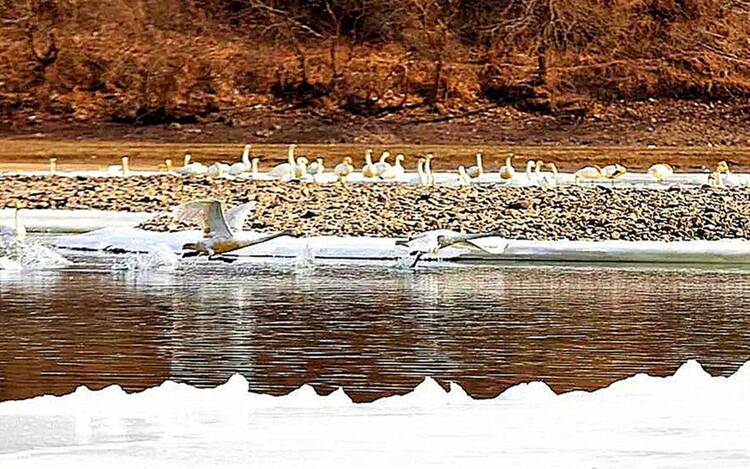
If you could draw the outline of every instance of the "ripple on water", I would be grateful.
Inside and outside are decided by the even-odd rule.
[[[0,399],[69,392],[82,383],[95,387],[117,382],[132,391],[172,379],[202,386],[220,384],[237,371],[247,377],[252,391],[284,394],[308,382],[324,393],[341,386],[357,401],[409,391],[426,376],[459,383],[474,397],[491,397],[515,383],[543,379],[556,391],[597,388],[641,371],[665,376],[689,359],[698,359],[710,373],[728,375],[750,358],[750,274],[722,272],[508,267],[436,268],[403,271],[386,266],[321,266],[299,276],[291,261],[282,267],[265,264],[224,265],[198,260],[160,275],[158,253],[135,264],[152,273],[132,282],[111,272],[112,257],[76,256],[74,266],[55,272],[5,273],[0,282],[0,330],[5,331],[0,346]]]

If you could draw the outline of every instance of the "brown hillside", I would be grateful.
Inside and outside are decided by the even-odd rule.
[[[372,116],[417,109],[444,114],[480,108],[495,103],[508,104],[524,111],[580,119],[600,105],[651,98],[735,102],[737,112],[747,112],[750,93],[750,4],[742,0],[376,0],[365,2],[357,0],[0,0],[0,125],[16,128],[41,115],[64,121],[151,124],[205,122],[241,123],[243,114],[255,109],[304,108],[316,113]]]

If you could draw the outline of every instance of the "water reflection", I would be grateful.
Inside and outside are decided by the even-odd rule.
[[[253,391],[283,394],[307,382],[326,393],[342,385],[353,398],[360,401],[409,391],[426,376],[459,383],[473,396],[490,397],[519,382],[542,378],[557,391],[598,388],[635,373],[670,374],[687,359],[697,358],[710,373],[728,375],[750,358],[750,276],[742,273],[529,268],[436,269],[415,273],[383,268],[306,268],[299,274],[291,267],[194,268],[134,275],[113,272],[108,259],[92,258],[60,272],[5,273],[0,278],[0,400],[69,392],[82,383],[96,388],[115,383],[136,391],[172,379],[196,385],[216,385],[238,371],[247,377]]]

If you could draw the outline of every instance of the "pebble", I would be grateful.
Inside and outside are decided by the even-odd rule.
[[[167,175],[100,178],[80,177],[0,176],[0,207],[12,207],[56,209],[86,208],[112,211],[155,212],[155,218],[145,223],[141,228],[160,231],[189,228],[185,225],[175,227],[168,215],[156,215],[156,212],[167,212],[180,203],[201,199],[219,199],[228,207],[251,201],[259,202],[244,229],[270,232],[299,227],[305,235],[405,237],[428,230],[443,229],[477,233],[495,231],[510,239],[568,240],[712,240],[728,238],[745,238],[750,232],[750,188],[682,188],[678,190],[645,190],[637,188],[605,188],[593,186],[565,186],[552,189],[537,187],[506,187],[494,184],[482,184],[465,187],[429,187],[389,183],[350,183],[347,188],[337,184],[314,184],[291,182],[188,178]]]

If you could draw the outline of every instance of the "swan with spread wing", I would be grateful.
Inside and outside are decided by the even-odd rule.
[[[472,241],[484,238],[501,236],[500,232],[493,232],[474,234],[462,233],[450,230],[435,230],[418,234],[407,239],[397,240],[395,244],[409,249],[409,255],[414,257],[411,266],[414,269],[424,254],[437,254],[440,250],[450,247],[466,248],[472,251],[479,251],[485,253],[490,252]]]
[[[298,237],[299,233],[293,230],[287,230],[266,236],[251,238],[242,236],[242,227],[250,212],[256,208],[257,203],[251,202],[240,205],[224,212],[221,202],[217,200],[200,200],[186,203],[179,206],[174,213],[174,221],[199,222],[203,227],[203,239],[194,243],[188,243],[183,246],[183,250],[189,251],[182,256],[189,257],[207,255],[212,260],[232,261],[222,255],[244,248],[264,243],[283,236]]]

